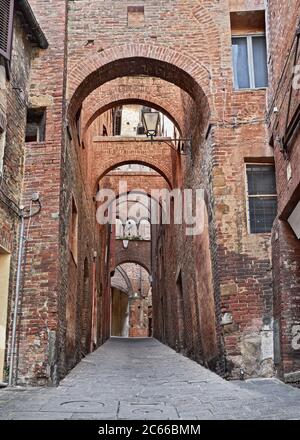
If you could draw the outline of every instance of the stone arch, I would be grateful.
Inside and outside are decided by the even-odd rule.
[[[83,101],[91,92],[105,83],[119,77],[138,75],[143,75],[161,78],[176,85],[188,93],[199,105],[201,102],[201,114],[209,115],[209,107],[206,95],[209,91],[210,75],[206,67],[193,57],[164,46],[143,44],[127,44],[121,46],[113,47],[80,60],[73,68],[70,73],[67,93],[69,101],[69,115],[71,118],[75,116],[76,112],[80,107]]]
[[[117,285],[121,287],[122,285],[124,293],[125,291],[129,295],[133,293],[133,291],[132,284],[126,272],[121,266],[122,265],[115,265],[114,276],[111,280],[111,285],[114,285],[114,287],[117,287]],[[122,279],[123,283],[120,282]]]

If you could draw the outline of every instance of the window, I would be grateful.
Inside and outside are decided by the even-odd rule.
[[[248,190],[248,199],[249,227],[250,233],[267,233],[271,232],[272,226],[277,213],[277,198],[276,189],[275,170],[273,165],[248,164],[246,167]]]
[[[128,26],[131,27],[139,27],[143,26],[145,21],[144,6],[129,6],[127,7],[128,21]]]
[[[116,136],[120,136],[121,134],[122,115],[122,107],[118,107],[114,109],[113,110],[113,135]]]
[[[145,128],[142,122],[139,122],[137,128],[137,135],[145,135]]]
[[[1,28],[0,35],[0,55],[4,57],[6,60],[10,60],[11,54],[12,42],[13,26],[14,4],[14,0],[0,0],[0,30]]]
[[[77,263],[78,247],[78,213],[76,204],[74,199],[72,196],[72,205],[70,230],[69,243],[70,249],[74,259],[75,263]]]
[[[232,52],[233,62],[234,82],[234,86],[236,89],[259,88],[267,87],[268,83],[266,39],[264,35],[252,35],[250,36],[240,36],[232,38]]]
[[[33,109],[29,108],[27,111],[27,118],[25,136],[25,142],[45,142],[45,119],[46,121],[45,114],[46,116],[45,108],[41,108]]]

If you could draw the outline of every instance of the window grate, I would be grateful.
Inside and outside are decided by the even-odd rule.
[[[246,170],[247,174],[248,196],[248,207],[249,225],[250,233],[267,233],[271,232],[273,223],[277,213],[277,198],[276,189],[275,170],[273,165],[247,165]]]

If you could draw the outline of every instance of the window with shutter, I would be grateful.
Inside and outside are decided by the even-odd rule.
[[[5,59],[10,60],[11,54],[12,39],[13,29],[13,22],[14,4],[14,0],[0,0],[0,56],[3,56]]]

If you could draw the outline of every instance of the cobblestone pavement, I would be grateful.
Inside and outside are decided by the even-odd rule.
[[[0,390],[0,419],[87,419],[92,420],[173,419],[300,419],[300,390],[288,386],[275,379],[264,379],[228,382],[206,369],[153,339],[123,339],[113,338],[96,351],[81,361],[61,383],[58,388],[21,388]]]

